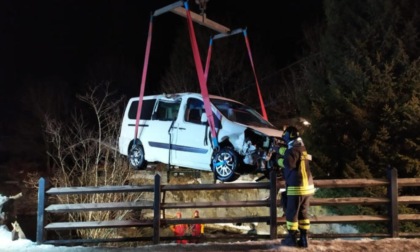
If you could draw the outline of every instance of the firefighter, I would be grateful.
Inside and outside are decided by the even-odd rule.
[[[188,227],[186,224],[177,224],[170,226],[170,228],[173,232],[175,236],[180,237],[184,236],[186,231]],[[187,244],[187,240],[178,238],[176,241],[179,244]],[[182,216],[181,212],[177,212],[176,215],[179,220],[180,218],[181,220]]]
[[[308,232],[310,228],[310,223],[308,213],[311,197],[315,191],[312,176],[309,165],[309,160],[307,152],[303,142],[296,127],[290,126],[285,129],[282,137],[287,145],[287,148],[284,153],[284,156],[278,160],[278,164],[283,168],[283,172],[286,185],[287,198],[286,209],[286,226],[289,234],[281,241],[281,245],[288,246],[293,246],[308,247]],[[297,241],[298,230],[300,233],[300,239]]]
[[[198,243],[200,239],[200,238],[204,233],[204,224],[198,223],[197,223],[190,225],[191,233],[191,235],[195,238],[191,240],[194,243]],[[198,209],[197,211],[196,209],[193,214],[193,218],[200,218]]]

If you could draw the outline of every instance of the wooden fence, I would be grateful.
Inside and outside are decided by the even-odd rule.
[[[164,226],[182,223],[187,224],[201,223],[205,224],[214,223],[268,223],[270,231],[268,235],[249,235],[245,234],[233,235],[216,235],[206,234],[204,238],[207,241],[229,239],[276,239],[285,235],[277,233],[277,226],[285,224],[285,218],[276,216],[279,203],[277,196],[278,188],[284,188],[284,183],[272,175],[269,182],[177,185],[162,185],[160,175],[156,175],[154,185],[132,186],[67,187],[58,187],[46,189],[45,181],[42,177],[39,181],[37,233],[36,239],[38,244],[75,244],[117,242],[150,241],[155,245],[163,241],[172,241],[176,238],[172,236],[162,237],[159,229]],[[310,206],[347,205],[385,205],[389,208],[387,215],[357,215],[335,216],[310,216],[311,225],[326,223],[339,223],[343,224],[367,222],[383,222],[388,223],[388,233],[369,233],[345,234],[341,233],[311,234],[311,238],[367,237],[420,237],[420,233],[399,233],[399,224],[403,221],[420,221],[420,214],[398,214],[398,204],[420,204],[420,196],[398,196],[398,189],[402,187],[420,187],[420,178],[397,178],[397,171],[393,169],[388,169],[387,179],[351,179],[329,180],[314,180],[315,188],[355,188],[383,186],[387,188],[387,194],[382,198],[358,197],[336,198],[313,198]],[[166,192],[185,191],[238,190],[250,190],[265,189],[269,190],[270,199],[262,199],[240,201],[184,202],[165,202]],[[255,216],[215,218],[199,218],[166,219],[164,211],[168,209],[209,208],[234,208],[236,207],[264,207],[269,209],[269,216]],[[134,220],[80,221],[55,222],[47,223],[48,215],[52,216],[64,213],[91,211],[133,210],[142,210],[149,209],[153,211],[153,218]],[[80,229],[117,228],[128,228],[126,227],[153,228],[152,236],[94,239],[48,239],[50,232],[70,231]],[[112,193],[132,193],[147,192],[153,193],[153,201],[119,202],[100,202],[77,204],[48,204],[47,199],[54,196],[63,195],[99,194]],[[185,239],[191,239],[187,235]]]

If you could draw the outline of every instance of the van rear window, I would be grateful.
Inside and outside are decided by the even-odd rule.
[[[149,100],[143,100],[142,109],[140,117],[140,119],[146,120],[150,120],[152,115],[154,106],[156,101],[156,99],[151,99]],[[132,102],[128,115],[129,119],[136,119],[138,106],[138,101],[133,101],[135,102]]]

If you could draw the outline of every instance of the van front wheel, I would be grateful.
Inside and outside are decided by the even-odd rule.
[[[142,169],[146,167],[147,163],[145,159],[144,150],[143,146],[139,143],[138,142],[134,142],[129,150],[128,155],[128,160],[131,167],[136,170]]]
[[[234,180],[235,178],[235,173],[237,169],[238,164],[237,161],[237,156],[235,152],[230,148],[221,148],[221,149],[215,152],[213,156],[212,165],[213,172],[214,172],[217,179],[223,182],[229,182]]]

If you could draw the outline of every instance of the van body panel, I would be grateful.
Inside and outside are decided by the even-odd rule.
[[[130,98],[124,113],[119,140],[119,151],[122,155],[129,156],[131,145],[136,139],[140,140],[144,150],[144,157],[147,162],[159,162],[176,166],[206,171],[212,171],[212,160],[214,153],[209,126],[207,122],[202,122],[202,117],[205,116],[204,104],[201,94],[195,93],[179,93],[168,95],[157,95],[145,96],[143,100],[141,116],[138,127],[138,134],[135,138],[136,117],[139,97]],[[215,121],[218,143],[225,147],[232,148],[238,155],[240,162],[249,165],[256,165],[256,151],[263,151],[267,152],[270,144],[274,138],[281,138],[282,132],[274,127],[271,123],[263,119],[261,115],[253,109],[237,101],[219,96],[210,95],[211,107]]]

